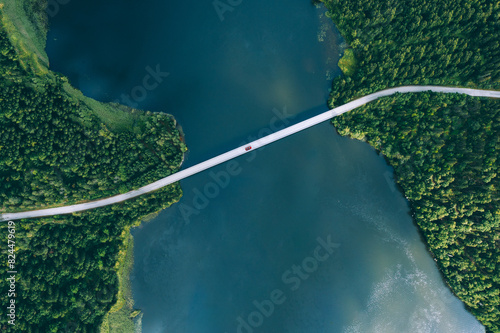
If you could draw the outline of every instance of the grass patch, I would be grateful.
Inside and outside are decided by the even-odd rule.
[[[47,27],[48,27],[47,18],[45,11],[46,4],[46,0],[0,0],[0,8],[2,12],[1,22],[3,27],[9,34],[12,45],[16,48],[21,66],[26,70],[31,69],[35,75],[45,75],[49,73],[48,69],[49,65],[48,57],[45,51]]]
[[[101,325],[100,332],[103,333],[131,333],[135,332],[135,318],[140,314],[140,310],[134,310],[130,279],[130,273],[133,267],[133,238],[130,233],[128,228],[123,231],[124,239],[123,246],[119,253],[119,257],[115,267],[117,270],[119,281],[119,289],[117,297],[117,301],[106,315]]]
[[[71,86],[69,83],[65,83],[64,86],[65,91],[73,98],[79,102],[81,107],[83,125],[88,126],[94,126],[85,121],[86,116],[85,112],[93,113],[113,132],[125,132],[142,133],[146,129],[144,125],[146,119],[153,114],[152,112],[139,110],[115,103],[106,103],[100,102],[86,96],[80,91]]]
[[[346,76],[351,76],[355,73],[357,65],[357,63],[353,50],[349,48],[344,51],[344,53],[343,57],[339,60],[338,65],[339,67]]]

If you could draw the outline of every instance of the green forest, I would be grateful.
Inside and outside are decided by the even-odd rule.
[[[0,184],[0,204],[3,211],[15,212],[54,205],[68,204],[105,197],[129,191],[169,175],[180,165],[185,147],[171,117],[159,114],[151,114],[135,117],[136,125],[133,131],[114,132],[92,113],[90,108],[78,100],[73,99],[64,89],[64,79],[57,77],[55,82],[43,83],[37,80],[36,84],[19,84],[6,80],[0,91],[0,100],[2,111],[0,115],[2,158],[0,162],[0,170],[2,177]]]
[[[397,184],[410,202],[412,215],[450,289],[463,301],[474,316],[491,332],[500,332],[500,197],[498,192],[500,167],[500,101],[456,95],[428,93],[402,94],[387,97],[333,119],[333,123],[340,134],[366,141],[385,156],[389,164],[393,167]],[[441,85],[500,90],[500,3],[496,1],[461,0],[453,1],[439,0],[427,1],[405,0],[366,1],[358,0],[323,0],[332,19],[348,44],[345,57],[339,64],[344,74],[333,81],[329,105],[334,107],[370,93],[391,87],[405,85]]]
[[[106,197],[132,190],[169,175],[179,169],[186,147],[173,117],[166,114],[139,111],[115,104],[104,104],[87,98],[70,86],[66,77],[48,70],[44,47],[47,28],[43,1],[19,1],[7,0],[0,3],[0,212],[12,212],[64,205]],[[17,277],[16,314],[18,319],[15,326],[9,325],[4,314],[0,319],[0,330],[7,332],[98,332],[104,317],[112,307],[115,312],[125,305],[119,294],[129,295],[121,289],[119,275],[122,264],[116,260],[125,260],[123,253],[128,253],[130,227],[141,222],[144,217],[159,211],[178,201],[182,194],[179,184],[172,184],[158,191],[120,204],[68,216],[15,221],[15,249]],[[0,304],[8,304],[8,284],[5,278],[0,283]],[[3,222],[0,226],[0,238],[7,240],[8,231],[7,224]],[[7,264],[7,247],[2,247],[2,255],[5,269]],[[114,327],[114,316],[107,316],[108,327]],[[126,317],[131,308],[128,303],[120,315]]]

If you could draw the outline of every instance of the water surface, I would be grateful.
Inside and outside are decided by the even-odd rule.
[[[133,232],[135,240],[135,266],[132,274],[135,305],[144,311],[143,332],[201,332],[384,332],[485,332],[482,327],[445,286],[410,217],[406,200],[395,188],[390,167],[366,144],[338,136],[331,125],[324,123],[231,162],[181,181],[185,196],[179,202]],[[52,68],[69,76],[71,82],[89,96],[105,101],[113,101],[141,86],[148,67],[170,73],[158,87],[139,100],[132,101],[140,108],[171,113],[178,119],[185,133],[189,152],[184,167],[197,163],[276,129],[324,111],[331,77],[340,74],[337,65],[340,42],[322,9],[313,7],[307,0],[245,1],[225,13],[223,22],[210,1],[92,1],[72,0],[53,18],[48,47]],[[336,245],[330,254],[318,246],[329,239]],[[269,299],[277,299],[277,304],[270,306]],[[314,259],[316,251],[324,261]]]

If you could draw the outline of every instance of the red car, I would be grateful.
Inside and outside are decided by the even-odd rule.
[[[250,146],[248,146],[244,149],[247,151],[251,150],[253,148]]]

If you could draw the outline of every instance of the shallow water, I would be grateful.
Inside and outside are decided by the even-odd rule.
[[[182,181],[184,195],[180,202],[163,212],[154,220],[134,230],[135,246],[135,265],[132,278],[136,306],[144,311],[143,332],[434,332],[484,332],[484,328],[471,316],[445,286],[409,215],[407,202],[394,186],[391,167],[366,144],[338,136],[331,124],[325,123]],[[53,16],[48,48],[52,68],[69,76],[72,83],[90,96],[104,101],[123,100],[122,95],[140,91],[148,67],[170,73],[155,88],[131,102],[140,108],[172,113],[183,127],[189,151],[184,166],[192,165],[281,127],[286,126],[325,110],[331,77],[340,74],[337,65],[340,41],[322,9],[311,6],[307,0],[245,1],[224,13],[222,22],[210,1],[169,2],[150,0],[144,2],[111,0],[106,2],[73,0]],[[320,245],[329,240],[336,245],[326,249]]]

